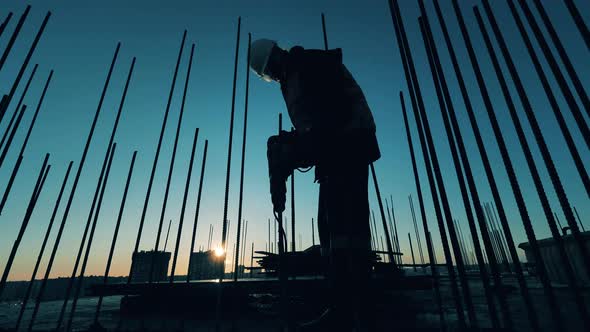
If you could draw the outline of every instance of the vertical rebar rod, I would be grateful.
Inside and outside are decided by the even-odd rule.
[[[315,231],[314,218],[312,218],[311,222],[312,238],[312,246],[315,246]],[[581,225],[581,220],[580,223]]]
[[[512,15],[529,54],[553,112],[555,116],[567,146],[583,184],[587,194],[590,198],[590,177],[580,155],[570,131],[568,128],[565,120],[544,70],[534,49],[528,34],[513,2],[508,0],[508,2]],[[550,167],[553,163],[549,159],[549,153],[546,148],[541,133],[535,135],[540,149],[549,171],[552,175],[551,179],[556,191],[558,191],[558,198],[563,208],[568,209],[564,204],[566,199],[565,192],[562,192],[561,184],[558,179],[556,170],[551,170],[556,166]],[[524,104],[524,108],[532,128],[536,132],[536,120],[533,120],[534,115],[529,109],[529,105],[528,98],[524,97],[525,93],[523,88],[519,95]],[[497,23],[491,17],[491,10],[488,5],[484,0],[484,7],[494,30],[497,40],[501,44]],[[514,82],[517,86],[517,91],[519,90],[518,85],[522,85],[520,79],[516,79],[510,66],[508,58],[503,50],[504,57],[508,65]],[[542,151],[547,150],[547,152]]]
[[[494,328],[499,328],[500,324],[498,317],[498,312],[494,301],[493,294],[490,284],[490,276],[483,262],[482,250],[477,231],[476,223],[470,201],[469,194],[465,180],[465,175],[462,169],[459,154],[449,120],[448,112],[447,108],[451,107],[450,100],[446,100],[442,92],[442,81],[445,80],[441,72],[437,71],[434,58],[439,56],[431,32],[423,1],[419,1],[421,9],[422,16],[419,20],[429,65],[435,86],[437,98],[442,116],[446,134],[450,149],[456,176],[459,184],[463,205],[466,213],[467,221],[472,239],[474,244],[474,248],[479,266],[479,272],[485,294],[490,320]],[[500,308],[505,326],[511,330],[513,324],[504,293],[498,293],[498,298],[500,302]],[[498,268],[497,261],[494,259],[490,261],[491,274],[495,284],[500,288],[502,284],[499,274],[500,272]],[[486,228],[480,227],[484,244],[484,248],[488,251],[493,250],[493,243],[490,239],[489,233]],[[448,226],[453,246],[455,246],[452,233],[456,233],[455,228],[455,224],[451,221]],[[460,243],[459,242],[460,238],[457,234],[458,253],[462,252]],[[441,199],[445,209],[445,199]],[[446,193],[442,192],[441,197],[446,196]],[[474,185],[473,187],[473,191],[477,191]],[[423,117],[427,119],[425,112]],[[424,126],[428,132],[428,126]],[[478,217],[481,226],[482,222]],[[482,223],[485,225],[485,218]]]
[[[205,140],[205,142],[202,160],[200,178],[196,204],[194,221],[192,235],[190,251],[189,256],[189,271],[187,271],[187,282],[191,281],[190,280],[190,270],[192,254],[194,250],[194,248],[196,237],[196,232],[197,228],[200,209],[201,199],[205,170],[207,154],[208,146],[208,140]]]
[[[227,223],[228,205],[230,185],[231,166],[232,154],[233,137],[236,91],[239,51],[241,24],[241,17],[238,17],[234,65],[233,79],[232,94],[230,119],[227,160],[225,188],[224,203],[223,212],[221,245],[223,249],[225,246],[228,232],[227,227]],[[224,276],[226,255],[225,254],[219,267],[218,276],[219,280],[216,310],[216,326],[215,330],[219,332],[221,329],[222,291],[222,284]]]
[[[581,219],[576,208],[574,206],[573,208],[575,213],[578,219],[578,221],[580,225],[580,226],[585,233],[585,229]]]
[[[418,247],[421,263],[422,264],[424,264],[424,259],[419,232],[417,223],[415,213],[412,196],[410,194],[409,196],[410,206],[411,210],[411,214],[414,226],[414,228],[416,235],[416,239]]]
[[[18,86],[26,68],[28,65],[32,56],[43,33],[50,17],[52,12],[48,12],[46,15],[30,48],[20,69],[8,95],[8,99],[3,109],[0,110],[0,123],[11,101]],[[0,58],[0,70],[1,70],[3,63]]]
[[[268,251],[271,252],[272,252],[272,246],[271,229],[271,221],[269,217],[268,222],[268,246],[269,244]]]
[[[31,7],[30,5],[27,5],[26,9],[21,15],[13,32],[0,59],[0,72],[3,67],[8,56],[15,42],[30,11]],[[2,30],[4,30],[9,20],[12,13],[11,12],[5,21]],[[1,121],[1,115],[0,117],[0,123]]]
[[[38,194],[43,187],[47,174],[52,166],[48,164],[49,156],[48,152],[45,157],[36,182],[34,188],[33,192],[27,206],[25,214],[18,233],[6,263],[4,269],[0,283],[0,296],[1,296],[5,288],[8,276],[12,267],[15,257],[25,232],[27,228],[32,214],[38,198]]]
[[[131,64],[117,112],[115,121],[112,128],[109,140],[102,164],[99,177],[97,181],[91,205],[77,255],[75,261],[73,271],[68,282],[64,300],[57,323],[57,328],[59,329],[64,318],[65,312],[72,288],[74,284],[80,260],[84,251],[84,247],[86,243],[88,232],[92,224],[93,216],[97,207],[97,202],[99,199],[101,189],[108,165],[111,150],[114,145],[114,140],[118,127],[120,119],[127,95],[128,90],[135,64],[135,57]]]
[[[187,33],[185,29],[184,31],[178,55],[170,89],[167,104],[165,111],[155,155],[151,170],[150,177],[142,211],[138,232],[132,256],[138,252],[148,207],[152,189],[155,174],[157,167],[159,157],[164,133],[165,131],[171,103],[177,78]],[[127,280],[127,284],[131,283],[133,272],[133,261],[132,259],[129,275]]]
[[[137,155],[137,151],[134,151],[132,157],[127,177],[123,194],[120,205],[113,236],[110,248],[106,266],[104,275],[102,283],[105,285],[107,284],[115,248],[122,218],[127,198],[128,192],[129,187],[132,176]],[[103,300],[103,296],[101,295],[98,300],[94,317],[95,326],[98,322],[99,318]]]
[[[17,130],[20,125],[21,122],[27,107],[24,103],[18,112],[18,115],[14,124],[12,128],[8,128],[10,129],[10,133],[6,142],[6,145],[3,147],[2,152],[0,155],[0,167],[1,167],[6,156],[8,151],[8,149],[11,145]]]
[[[410,248],[412,259],[414,273],[415,272],[417,271],[415,259],[412,243],[411,239],[411,235],[412,234],[408,233],[408,237]]]
[[[494,221],[488,206],[482,206],[482,207],[486,213],[487,218],[490,230],[491,230],[491,237],[494,242],[497,249],[498,254],[501,259],[505,269],[505,271],[510,271],[508,262],[507,257],[503,249],[502,243],[498,236],[498,232],[495,226]]]
[[[89,147],[93,137],[99,115],[100,115],[106,92],[108,88],[112,74],[119,52],[121,43],[118,43],[111,63],[109,69],[105,83],[103,87],[97,108],[85,145],[80,162],[74,180],[70,194],[68,199],[57,235],[42,283],[40,287],[39,291],[31,319],[27,330],[31,331],[41,303],[41,301],[53,264],[65,226],[77,187],[86,159]]]
[[[42,92],[41,96],[25,137],[18,155],[21,156],[23,155],[26,147],[33,128],[42,105],[49,85],[53,75],[53,70],[51,70]],[[11,190],[12,186],[12,182],[9,182],[10,185],[6,187],[4,193],[0,202],[0,215],[7,200]],[[17,162],[14,166],[11,175],[11,179],[14,179],[18,173],[21,164]]]
[[[166,235],[165,240],[164,246],[163,248],[163,252],[167,251],[166,250],[169,237],[170,229],[171,229],[172,219],[170,219]],[[154,252],[155,254],[155,251]]]
[[[391,212],[393,221],[394,231],[395,234],[394,235],[397,248],[398,251],[401,252],[401,247],[400,247],[398,231],[397,227],[397,223],[394,210],[394,205],[392,196],[390,196],[391,208]],[[401,265],[402,256],[399,256],[399,261]]]
[[[210,226],[209,235],[208,246],[208,250],[211,250],[212,246],[213,232],[214,231],[213,228],[214,227],[211,223]]]
[[[491,214],[491,219],[493,222],[494,228],[496,229],[498,238],[500,242],[501,247],[508,264],[509,270],[510,271],[511,271],[510,264],[511,263],[509,254],[508,253],[507,245],[505,239],[502,235],[500,228],[501,227],[499,223],[496,215],[495,212],[492,207],[491,203],[486,203],[487,208],[489,211],[490,216]]]
[[[245,223],[244,236],[242,242],[244,244],[242,247],[242,255],[241,259],[242,263],[242,266],[245,267],[245,258],[246,246],[247,240],[248,226],[248,222],[246,219]],[[243,278],[243,271],[242,273],[241,272]]]
[[[518,180],[515,173],[512,161],[508,153],[508,150],[491,101],[475,52],[457,0],[453,0],[452,2],[455,13],[457,17],[463,40],[467,49],[471,65],[476,77],[477,83],[484,103],[485,109],[492,127],[496,142],[498,145],[502,159],[516,203],[528,239],[531,244],[531,248],[534,253],[539,275],[545,292],[550,302],[551,310],[559,310],[557,302],[544,265],[544,260],[540,252],[530,218]]]
[[[238,211],[238,218],[236,240],[237,243],[236,250],[240,251],[240,241],[242,217],[243,205],[243,196],[246,152],[247,132],[248,108],[249,89],[250,79],[250,70],[249,65],[250,61],[251,35],[249,32],[248,37],[247,59],[246,66],[245,95],[244,110],[243,131],[241,153],[240,176],[239,192]],[[234,263],[236,272],[237,271],[239,263],[238,261],[239,257],[237,257]],[[237,281],[237,273],[234,276],[234,281]]]
[[[170,283],[174,283],[174,279],[177,262],[178,255],[180,247],[180,241],[181,239],[187,200],[190,187],[191,178],[194,161],[196,147],[198,138],[199,128],[196,128],[195,130],[191,154],[188,166],[188,170],[181,209],[179,220],[179,225],[177,233],[175,249],[169,281]],[[191,255],[192,253],[192,244],[191,246]],[[187,276],[188,279],[188,273]]]
[[[586,145],[590,148],[590,129],[587,123],[563,74],[556,59],[551,51],[549,46],[538,25],[528,4],[524,1],[518,0],[525,17],[549,65],[550,69],[557,81],[560,90],[565,98],[566,102],[585,141]],[[567,72],[578,94],[587,115],[590,116],[590,101],[565,51],[542,6],[537,1],[533,1],[538,10],[548,32]]]
[[[534,330],[539,330],[538,320],[524,276],[520,262],[506,215],[489,159],[475,117],[471,102],[457,57],[440,7],[437,1],[434,1],[435,10],[444,38],[446,46],[450,56],[454,72],[458,82],[461,94],[475,138],[480,156],[485,170],[487,180],[500,216],[501,224],[509,246],[510,253],[514,263],[519,287],[527,308],[527,313]],[[466,166],[469,162],[465,149],[458,121],[453,107],[449,107],[448,109],[454,131],[461,151],[465,151],[460,155],[464,156],[463,163]],[[479,196],[476,189],[473,175],[471,175],[470,167],[465,167],[466,173],[471,193],[475,202],[479,202]],[[482,220],[483,214],[478,204],[475,204],[476,213],[478,214],[478,220]],[[451,101],[446,85],[442,82],[447,101]],[[439,59],[435,58],[437,65],[438,71],[442,74],[442,67]],[[485,254],[483,259],[486,260]]]
[[[293,170],[291,174],[291,228],[292,236],[291,234],[292,242],[291,251],[294,252],[296,251],[296,245],[295,236],[296,232],[295,225],[295,170]]]
[[[550,19],[542,3],[538,0],[533,0],[533,3],[540,15],[545,27],[566,70],[582,103],[587,114],[590,116],[590,100],[565,49]],[[533,29],[538,40],[542,39],[542,34],[538,26],[535,21],[531,11],[526,3],[521,1],[521,6],[524,10],[530,25],[535,26]],[[542,43],[546,46],[548,46],[546,42]],[[543,48],[548,51],[548,48],[544,47]]]
[[[441,233],[441,239],[448,245],[443,245],[449,270],[449,275],[452,280],[454,297],[458,300],[459,294],[458,288],[453,287],[456,285],[455,275],[450,252],[444,229],[444,220],[446,219],[458,273],[462,289],[462,293],[470,322],[473,328],[478,325],[469,287],[463,264],[463,260],[457,245],[457,240],[455,231],[451,224],[452,218],[441,175],[436,152],[433,143],[427,118],[415,69],[406,33],[404,28],[398,3],[396,0],[390,2],[400,50],[403,61],[403,66],[411,96],[415,119],[418,129],[424,159],[427,164],[427,171],[436,213]],[[466,325],[463,311],[459,309],[461,305],[457,302],[459,324],[462,328]],[[440,207],[437,195],[437,183],[444,212],[444,219]]]
[[[369,164],[376,193],[382,222],[383,230],[385,236],[388,254],[389,260],[391,262],[394,260],[393,249],[391,238],[388,229],[384,209],[380,191],[375,170],[373,163]]]
[[[71,331],[73,319],[76,311],[77,305],[84,280],[85,273],[93,241],[96,228],[100,214],[105,191],[107,186],[110,172],[116,149],[116,143],[113,143],[111,148],[107,166],[101,189],[93,218],[91,229],[88,238],[88,242],[86,246],[85,252],[73,297],[73,300],[71,306],[69,318],[66,324],[66,331]]]
[[[45,248],[47,244],[52,228],[63,194],[73,163],[73,161],[70,161],[67,169],[60,189],[53,210],[38,256],[29,282],[27,288],[25,295],[23,299],[15,327],[15,331],[19,331],[23,316],[25,311],[32,292],[33,286],[35,282],[39,266],[44,253]]]
[[[375,244],[375,240],[376,238],[374,232],[374,228],[373,224],[370,218],[369,222],[370,230],[371,247],[372,247],[374,251],[378,249],[377,248]],[[373,210],[371,210],[371,219],[374,214]]]
[[[557,64],[551,53],[548,46],[541,33],[527,4],[521,1],[519,1],[525,15],[528,20],[531,27],[547,59],[554,74],[558,79],[559,84],[564,94],[572,112],[576,111],[579,112],[577,105]],[[587,273],[590,277],[590,255],[585,245],[585,241],[580,234],[579,229],[572,210],[571,206],[567,205],[564,211],[565,217],[582,256]],[[581,113],[575,117],[579,126],[582,122],[588,131],[587,144],[590,148],[590,130]],[[590,102],[581,95],[580,98],[584,105],[589,116],[590,114]],[[575,85],[576,82],[575,77],[571,77]],[[587,321],[590,329],[590,316]],[[556,47],[559,51],[557,40]],[[514,16],[516,16],[516,12],[513,10]],[[572,67],[571,70],[576,74]],[[568,68],[565,61],[566,68]],[[588,194],[590,197],[590,190]]]
[[[571,207],[558,173],[529,100],[524,87],[494,16],[488,1],[483,1],[484,8],[507,66],[533,133],[552,183],[553,187],[556,192],[559,202],[569,224],[573,223],[577,231],[578,237],[574,236],[583,256],[586,269],[590,269],[587,252],[583,246]],[[524,143],[522,144],[528,161],[531,166],[531,173],[541,201],[546,218],[553,236],[558,246],[558,249],[571,285],[575,285],[576,280],[568,259],[562,239],[556,226],[553,214],[539,175],[534,165],[534,161],[524,139],[524,134],[522,134]],[[549,86],[545,75],[535,54],[523,24],[512,1],[508,3],[529,53],[549,99],[553,110],[559,122],[565,137],[571,139],[568,132],[557,104]],[[576,301],[580,310],[582,308],[580,294],[576,292]],[[495,54],[490,44],[488,48],[491,56],[495,59]],[[497,76],[503,81],[502,75],[498,65]],[[515,123],[519,120],[515,112],[513,116]],[[513,105],[509,109],[513,111]]]
[[[590,50],[590,30],[589,30],[573,0],[564,0],[566,6],[575,23],[575,24],[583,38],[584,41],[588,49]]]
[[[250,278],[253,278],[253,272],[254,254],[254,242],[252,242],[251,251],[250,269]]]
[[[3,22],[0,26],[0,37],[2,36],[3,32],[4,32],[6,27],[9,23],[13,15],[13,12],[9,12]]]
[[[458,233],[460,245],[464,253],[464,257],[466,257],[465,262],[466,260],[466,265],[474,265],[468,253],[465,238],[460,224],[458,220],[456,218],[454,222],[454,223]]]
[[[182,97],[181,104],[175,135],[173,147],[168,172],[165,190],[160,215],[156,240],[154,247],[154,252],[158,252],[159,248],[161,233],[167,206],[168,199],[170,190],[170,186],[174,169],[176,158],[176,154],[178,146],[178,142],[183,118],[186,100],[186,94],[187,94],[190,77],[194,52],[195,44],[192,44],[187,73]],[[150,270],[153,270],[154,266],[154,254],[150,266]],[[152,274],[150,272],[150,277],[149,281],[150,283]]]
[[[0,141],[0,146],[4,151],[4,144],[10,132],[13,127],[14,122],[18,114],[25,97],[29,89],[31,83],[36,73],[38,68],[38,64],[35,64],[28,78],[22,91],[16,107],[13,112],[8,124],[5,129],[5,130]]]
[[[226,245],[226,240],[228,231],[227,223],[228,205],[230,185],[231,165],[232,155],[233,135],[235,111],[235,103],[239,52],[240,38],[241,24],[241,17],[238,17],[234,63],[232,94],[229,131],[227,160],[226,175],[225,188],[224,203],[222,225],[222,230],[221,245],[224,249]],[[217,321],[216,330],[219,330],[221,310],[221,287],[219,287],[219,292],[217,306]],[[223,280],[225,267],[225,258],[220,266],[218,272],[220,284]]]

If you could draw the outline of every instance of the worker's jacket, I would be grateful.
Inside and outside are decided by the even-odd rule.
[[[312,134],[317,144],[323,145],[329,150],[337,154],[342,154],[337,151],[349,154],[363,154],[362,158],[369,162],[376,160],[380,157],[378,146],[375,137],[375,124],[371,112],[361,89],[342,62],[342,49],[327,50],[306,50],[299,46],[295,46],[289,51],[283,64],[283,76],[280,82],[281,88],[291,120],[298,134],[303,135]]]

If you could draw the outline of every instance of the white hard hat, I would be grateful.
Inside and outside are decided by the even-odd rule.
[[[277,42],[267,39],[258,39],[251,44],[250,57],[250,61],[249,65],[256,74],[268,82],[272,81],[271,77],[267,74],[265,72],[268,61],[272,51],[273,47],[277,45]]]

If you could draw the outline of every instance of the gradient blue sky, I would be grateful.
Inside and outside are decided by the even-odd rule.
[[[17,257],[10,280],[29,279],[68,161],[73,160],[75,173],[117,41],[123,44],[51,276],[69,276],[79,246],[104,153],[131,59],[136,55],[137,64],[116,140],[118,146],[86,275],[103,273],[132,151],[139,150],[111,275],[123,275],[127,273],[182,32],[188,29],[188,38],[148,211],[141,249],[153,249],[177,121],[190,44],[196,42],[196,52],[166,218],[174,220],[170,236],[173,240],[177,228],[194,127],[202,128],[181,245],[177,274],[186,271],[204,137],[210,140],[207,170],[196,246],[206,245],[210,223],[215,227],[214,242],[219,243],[222,215],[237,16],[242,16],[242,25],[229,211],[231,246],[235,241],[246,63],[247,32],[251,32],[254,39],[264,37],[278,40],[283,48],[299,45],[309,48],[323,48],[320,13],[325,11],[330,46],[344,49],[344,60],[365,93],[374,114],[383,157],[375,164],[383,195],[393,195],[405,262],[410,260],[406,232],[413,232],[407,196],[416,192],[397,92],[406,88],[387,1],[345,1],[309,0],[291,1],[181,0],[164,2],[151,0],[83,2],[31,0],[32,10],[5,68],[0,73],[0,90],[6,94],[47,9],[54,13],[31,63],[39,63],[39,70],[25,101],[30,107],[0,174],[0,188],[4,190],[19,147],[50,68],[56,71],[25,155],[23,165],[0,222],[0,268],[4,268],[44,154],[50,151],[52,168]],[[265,150],[267,137],[276,132],[278,112],[287,113],[278,86],[252,76],[243,217],[249,221],[247,246],[254,240],[257,250],[264,250],[267,237],[267,220],[271,215]],[[590,228],[590,205],[505,1],[493,1],[493,7],[515,58],[570,199]],[[417,23],[418,9],[415,1],[401,1],[404,19],[421,82],[453,211],[467,236],[468,228]],[[524,194],[538,237],[548,237],[549,231],[485,49],[470,8],[478,1],[460,1],[471,33]],[[460,34],[449,0],[441,2],[464,71],[517,243],[527,241]],[[590,83],[588,52],[565,7],[556,1],[544,1],[584,85]],[[492,200],[446,51],[442,51],[442,37],[431,3],[427,4],[461,124],[483,201]],[[297,232],[302,234],[304,248],[311,244],[311,218],[316,216],[318,188],[311,173],[296,175]],[[420,151],[417,155],[430,225],[438,249],[440,242]],[[1,18],[12,10],[16,15],[0,42],[2,50],[25,4],[20,1],[6,0],[0,4]],[[562,216],[536,146],[533,150],[554,209]],[[590,157],[568,111],[565,115],[587,166]],[[576,1],[586,21],[590,23],[590,3]],[[378,208],[371,183],[370,200],[375,213]],[[561,106],[566,105],[561,94],[557,93]],[[62,219],[63,202],[56,223]],[[415,143],[419,140],[411,123]],[[53,229],[51,245],[58,230]],[[533,139],[527,124],[527,136]]]

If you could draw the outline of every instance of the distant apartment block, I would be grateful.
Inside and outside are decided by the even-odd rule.
[[[215,254],[215,251],[209,250],[210,251],[198,252],[192,252],[189,265],[189,274],[191,280],[200,280],[215,279],[219,277],[219,270],[221,267],[223,256],[219,256]]]
[[[165,281],[167,280],[168,269],[171,253],[163,251],[139,251],[141,252],[134,253],[132,258],[133,262],[132,277],[132,282],[146,282],[150,280],[149,275],[152,270],[152,276],[151,280],[154,282]]]

